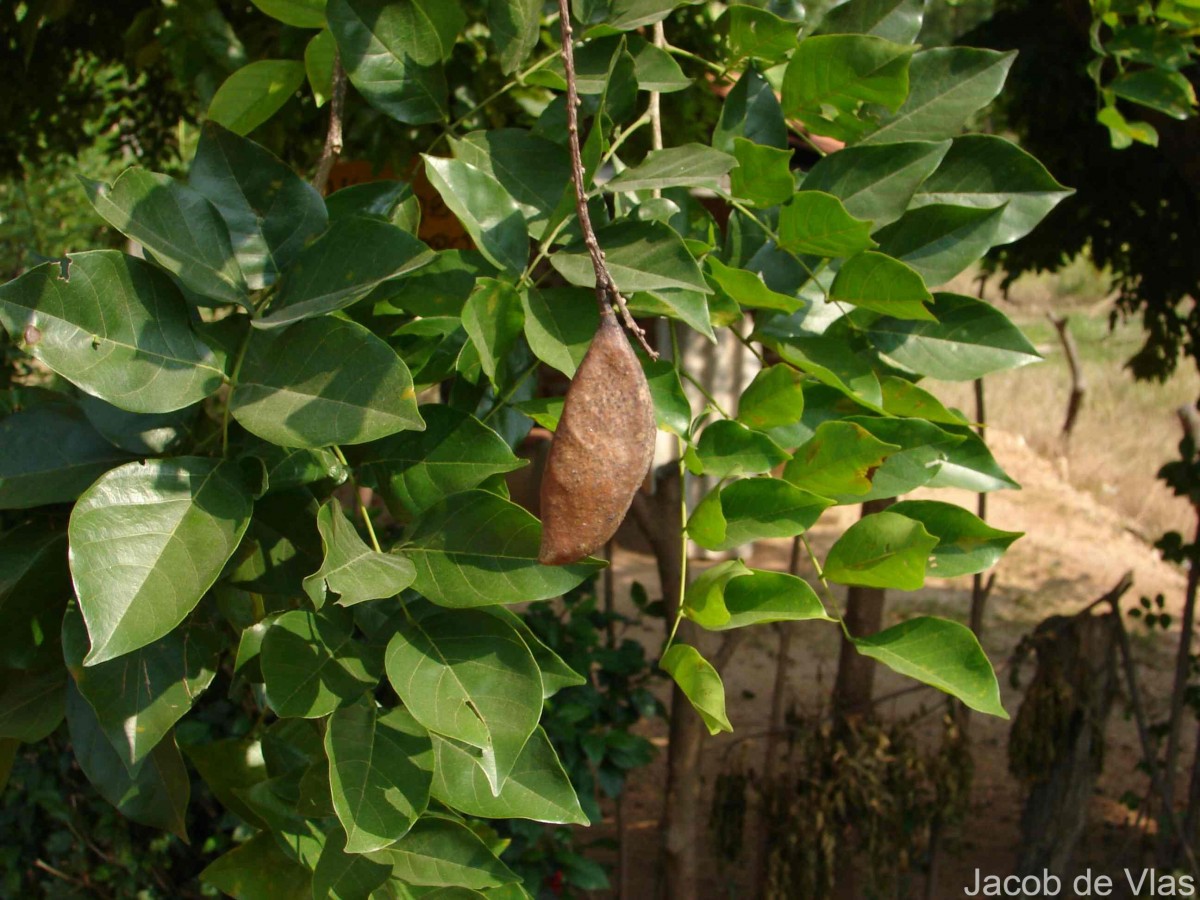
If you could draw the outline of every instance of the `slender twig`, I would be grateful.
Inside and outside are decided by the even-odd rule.
[[[577,213],[585,245],[589,252],[595,274],[597,302],[602,316],[612,314],[612,304],[618,308],[626,328],[633,334],[652,359],[657,359],[658,355],[647,342],[645,332],[634,320],[609,271],[590,219],[580,145],[578,118],[579,99],[573,49],[573,37],[568,0],[559,0],[562,53],[567,84],[567,104],[568,138]]]
[[[651,149],[657,151],[664,149],[661,109],[661,94],[657,91],[650,92],[648,113],[651,121]],[[655,23],[653,30],[653,42],[655,46],[661,49],[666,46],[665,30],[662,21]],[[655,187],[651,195],[656,198],[661,198],[661,189]]]
[[[312,185],[319,193],[324,194],[333,168],[343,149],[343,117],[346,88],[346,73],[341,61],[340,51],[335,48],[330,105],[330,119],[325,142]]]

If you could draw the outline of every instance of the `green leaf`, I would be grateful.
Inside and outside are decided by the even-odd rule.
[[[544,288],[531,287],[521,292],[524,315],[524,329],[526,338],[534,354],[541,360],[569,377],[573,377],[588,348],[599,324],[599,314],[596,306],[594,293],[576,288]]]
[[[552,398],[536,398],[512,404],[513,408],[533,420],[539,426],[551,432],[556,431],[559,423],[564,405],[564,397],[554,397]],[[664,427],[660,424],[660,428]]]
[[[219,124],[240,135],[248,134],[271,118],[296,92],[305,80],[305,69],[301,62],[294,60],[275,60],[265,59],[250,63],[232,73],[221,85],[213,96],[207,112],[208,119]]]
[[[804,305],[802,300],[772,291],[765,283],[761,274],[725,265],[712,254],[706,258],[705,263],[718,294],[724,293],[741,306],[760,309],[777,310],[789,313],[797,311]]]
[[[543,729],[538,727],[534,731],[498,795],[493,794],[487,776],[470,753],[447,740],[434,736],[435,769],[431,793],[434,798],[467,815],[488,818],[519,818],[548,823],[588,825],[588,819],[581,809],[576,793]]]
[[[504,357],[512,348],[522,333],[524,322],[524,315],[521,297],[512,285],[500,280],[487,278],[479,280],[462,313],[462,323],[478,354],[484,371],[495,384],[498,370]]]
[[[769,207],[785,203],[792,195],[795,189],[795,180],[791,170],[792,151],[758,144],[736,136],[733,140],[734,152],[738,164],[731,173],[731,191],[734,196],[754,206]],[[733,10],[753,8],[747,7],[732,7]]]
[[[248,288],[234,253],[229,230],[217,209],[201,193],[164,175],[159,175],[134,167],[124,172],[112,185],[80,178],[92,207],[111,225],[123,234],[144,246],[164,268],[176,275],[184,286],[202,297],[212,300],[214,305],[233,303],[249,308]]]
[[[413,623],[404,622],[388,645],[386,661],[387,676],[409,712],[430,731],[477,749],[493,795],[498,795],[540,718],[544,694],[539,667],[519,634],[509,624],[480,610],[441,612]]]
[[[318,192],[266,149],[211,121],[204,124],[189,174],[189,185],[209,200],[217,209],[228,226],[235,255],[249,288],[255,290],[269,286],[294,263],[306,243],[325,229],[328,219],[324,202]]]
[[[684,323],[710,341],[716,343],[716,338],[712,328],[712,315],[709,308],[706,295],[689,289],[661,288],[653,291],[633,293],[628,299],[627,305],[631,313],[655,317],[660,316],[670,318]]]
[[[263,439],[282,446],[314,449],[331,445],[365,443],[405,429],[420,430],[424,425],[417,411],[413,383],[407,367],[392,348],[361,325],[337,317],[303,320],[283,329],[253,330],[239,379],[229,402],[233,417],[250,432]]]
[[[663,655],[659,664],[660,668],[667,672],[681,689],[712,735],[723,731],[732,732],[733,728],[726,717],[724,687],[719,675],[709,662],[703,658],[695,648],[681,643],[675,643]]]
[[[726,152],[735,152],[735,138],[741,137],[756,143],[784,150],[788,149],[787,128],[779,101],[772,86],[752,64],[742,75],[726,97],[713,137],[713,146]]]
[[[69,531],[72,577],[92,645],[83,665],[92,666],[148,645],[171,632],[190,612],[216,580],[239,543],[251,517],[252,505],[237,464],[193,457],[130,463],[106,473],[82,495],[71,513]]]
[[[324,28],[306,44],[304,56],[305,73],[314,96],[315,105],[321,109],[332,97],[334,68],[337,50],[336,41],[328,28]]]
[[[184,408],[205,398],[220,388],[224,375],[211,350],[191,331],[188,307],[169,278],[149,264],[115,251],[94,251],[70,257],[69,280],[60,277],[60,263],[45,264],[0,287],[0,324],[36,359],[83,390],[129,411],[162,413]]]
[[[312,890],[309,896],[315,900],[325,900],[330,897],[336,900],[370,900],[377,888],[386,888],[391,876],[388,866],[346,851],[346,835],[336,826],[328,830],[313,873]]]
[[[5,626],[0,632],[0,667],[23,669],[33,665],[43,644],[53,638],[61,620],[66,600],[72,593],[67,564],[66,533],[44,521],[34,520],[16,526],[0,534],[0,619]]]
[[[428,265],[394,283],[381,285],[375,295],[377,314],[395,314],[401,311],[424,317],[459,316],[479,277],[494,274],[494,269],[478,251],[449,250],[435,252],[433,261]]]
[[[844,336],[805,333],[777,336],[766,332],[762,337],[787,362],[852,398],[860,404],[877,409],[882,399],[878,380],[867,357],[851,345]]]
[[[428,816],[420,819],[408,834],[397,843],[370,856],[373,861],[389,864],[393,878],[410,885],[459,887],[471,889],[484,889],[520,881],[519,877],[498,859],[479,836],[465,824],[447,818]]]
[[[1019,485],[1005,473],[998,464],[982,439],[971,429],[965,426],[945,428],[963,439],[962,443],[951,450],[935,476],[927,485],[932,488],[951,487],[979,493],[1010,489],[1019,489]]]
[[[324,14],[325,0],[251,0],[262,12],[288,25],[301,28],[322,28],[324,24]]]
[[[291,449],[264,443],[246,454],[261,462],[265,471],[269,493],[276,493],[328,480],[339,485],[345,482],[349,476],[348,471],[330,450]]]
[[[279,290],[266,315],[255,323],[263,327],[288,324],[298,320],[320,316],[356,303],[383,283],[417,270],[433,261],[433,253],[424,243],[398,227],[371,216],[361,215],[336,219],[324,234],[304,248],[281,282]]]
[[[187,841],[185,815],[190,793],[189,777],[173,736],[159,742],[134,775],[129,774],[119,756],[107,740],[92,709],[70,683],[67,690],[66,714],[72,748],[79,766],[100,795],[126,817],[141,824],[170,832]]]
[[[540,239],[570,187],[570,156],[566,147],[517,127],[472,132],[462,139],[451,142],[456,157],[493,177],[517,203],[525,216],[532,237]]]
[[[770,63],[780,62],[797,46],[798,24],[781,18],[766,9],[758,9],[750,6],[736,5],[728,8],[718,22],[718,28],[725,27],[728,33],[728,50],[731,61],[749,58],[754,58]]]
[[[933,617],[917,617],[874,635],[852,639],[859,653],[880,661],[895,671],[931,685],[958,698],[975,711],[1008,719],[1001,703],[996,676],[974,633],[959,623]]]
[[[833,502],[796,487],[786,481],[765,477],[739,480],[710,492],[692,513],[687,526],[688,533],[697,544],[710,550],[727,550],[762,539],[792,537],[809,529]]]
[[[676,8],[684,4],[688,0],[611,0],[607,3],[608,11],[604,21],[607,26],[622,31],[630,31],[663,20]]]
[[[989,135],[967,135],[956,138],[935,172],[910,196],[915,207],[944,204],[990,209],[1004,207],[1000,226],[993,240],[995,244],[1006,244],[1025,236],[1056,206],[1073,192],[1056,181],[1040,162],[1014,144],[1000,137]],[[893,148],[865,148],[861,151],[874,150],[888,152]]]
[[[688,89],[692,84],[692,79],[688,78],[672,55],[636,34],[626,34],[628,52],[632,54],[635,65],[635,74],[640,90],[662,94],[676,92]]]
[[[1002,313],[984,301],[956,294],[937,293],[929,310],[937,321],[921,322],[884,318],[873,323],[868,330],[869,339],[885,360],[915,373],[949,381],[969,381],[993,372],[1015,368],[1040,361],[1041,357],[1016,326]]]
[[[541,640],[521,617],[504,607],[486,607],[484,611],[508,624],[520,635],[536,661],[541,674],[543,697],[547,699],[562,689],[589,683],[587,679],[575,671],[554,651]]]
[[[447,118],[449,98],[446,79],[440,60],[446,48],[442,40],[444,32],[438,31],[437,39],[426,42],[416,37],[413,19],[426,5],[392,3],[387,0],[328,0],[326,14],[328,25],[336,40],[347,75],[354,86],[373,107],[401,123],[416,125],[438,122]],[[444,4],[450,17],[457,12],[457,4]]]
[[[642,291],[676,288],[711,293],[695,260],[678,234],[663,223],[624,220],[597,230],[597,238],[604,251],[610,272],[619,290],[626,294]],[[550,258],[552,264],[571,284],[594,289],[595,275],[587,249],[580,241],[554,253]]]
[[[1159,143],[1159,132],[1147,122],[1130,121],[1114,106],[1106,106],[1096,114],[1097,122],[1106,126],[1109,130],[1111,145],[1114,149],[1123,149],[1131,146],[1134,141],[1157,147]]]
[[[871,478],[871,489],[867,494],[850,493],[833,498],[843,502],[856,502],[900,496],[927,484],[937,475],[941,465],[964,439],[961,435],[948,432],[920,419],[865,416],[854,416],[843,420],[863,428],[876,438],[890,444],[898,445],[901,449],[889,455]]]
[[[1197,102],[1195,90],[1190,81],[1182,73],[1164,71],[1158,68],[1148,68],[1127,72],[1115,78],[1108,87],[1116,96],[1149,108],[1175,119],[1185,120],[1195,114]]]
[[[824,192],[807,189],[796,193],[780,211],[779,226],[780,248],[798,254],[808,254],[824,257],[846,257],[877,246],[870,236],[871,223],[852,217],[838,198]]]
[[[897,319],[912,320],[935,320],[925,304],[933,299],[918,272],[901,262],[880,252],[866,251],[847,259],[839,270],[829,291],[829,302],[840,302],[883,313]]]
[[[541,524],[525,510],[493,494],[478,489],[454,495],[427,510],[412,525],[403,551],[417,566],[416,590],[438,605],[450,607],[470,607],[546,599],[564,594],[602,566],[598,561],[586,561],[566,566],[545,566],[536,562],[541,539]]]
[[[817,619],[831,621],[812,588],[798,577],[784,573],[750,569],[740,559],[717,564],[700,574],[688,587],[684,599],[683,610],[685,615],[707,630],[719,631],[763,623]]]
[[[960,507],[943,502],[910,500],[894,504],[888,511],[919,521],[939,542],[934,550],[931,574],[946,578],[982,572],[998,562],[1010,545],[1024,533],[998,530],[989,526],[977,516]]]
[[[310,900],[313,896],[312,877],[307,869],[295,861],[282,850],[272,834],[266,832],[257,834],[244,843],[227,852],[206,867],[199,875],[201,881],[238,900]]]
[[[411,514],[418,514],[448,496],[476,487],[492,477],[521,468],[526,462],[518,459],[500,436],[474,417],[442,404],[426,404],[418,410],[428,425],[424,432],[404,432],[363,447],[355,458],[357,464],[371,467],[378,482]]]
[[[1016,55],[1015,50],[1006,53],[965,47],[942,47],[919,52],[913,57],[909,73],[911,89],[906,101],[893,115],[885,117],[878,128],[861,140],[863,144],[891,143],[912,140],[934,140],[958,136],[974,113],[988,105],[999,94]]]
[[[830,154],[818,161],[806,175],[802,186],[805,191],[822,191],[838,197],[852,216],[873,222],[873,227],[877,229],[901,217],[918,191],[952,149],[950,141],[936,142],[908,142],[883,146],[855,146]],[[947,199],[929,202],[954,202]]]
[[[708,426],[701,434],[695,450],[703,474],[719,478],[765,472],[788,459],[790,455],[762,432],[754,431],[737,422],[729,420],[719,420]]]
[[[881,386],[883,394],[883,407],[886,413],[892,416],[921,418],[938,424],[964,425],[969,423],[960,413],[950,411],[932,394],[911,382],[897,376],[888,375],[881,378]]]
[[[374,699],[369,697],[332,713],[325,736],[334,808],[347,836],[345,847],[347,853],[366,853],[392,844],[407,833],[427,807],[433,765],[432,746],[427,731],[405,709],[377,710]]]
[[[31,407],[0,419],[0,509],[22,509],[75,500],[96,478],[129,458],[97,433],[75,404],[54,402]]]
[[[216,799],[229,811],[240,817],[253,827],[265,829],[269,827],[237,793],[265,780],[268,776],[260,742],[253,739],[225,739],[184,746],[184,752]]]
[[[542,0],[488,0],[487,13],[490,36],[499,52],[502,72],[508,76],[518,69],[538,43],[541,14],[543,5]]]
[[[197,404],[167,413],[148,414],[125,411],[99,398],[83,393],[78,399],[80,407],[93,427],[113,445],[137,456],[161,455],[178,448],[190,435],[199,411]]]
[[[529,235],[523,214],[513,198],[492,175],[466,162],[423,155],[427,177],[448,207],[460,221],[484,256],[499,269],[514,274],[522,273],[529,260]]]
[[[799,421],[804,411],[803,379],[799,372],[787,364],[778,364],[761,369],[743,392],[738,403],[737,419],[749,428],[763,430],[793,424]]]
[[[349,612],[332,606],[316,614],[301,610],[284,613],[271,624],[262,640],[261,663],[268,704],[280,717],[320,718],[351,702],[376,685],[378,679],[368,670],[364,648],[352,637],[353,623]]]
[[[57,664],[50,669],[32,670],[6,670],[0,680],[0,739],[34,743],[41,741],[54,732],[63,719],[65,693],[69,680]]]
[[[922,26],[926,4],[924,0],[850,0],[831,9],[821,22],[818,33],[825,34],[869,34],[900,43],[912,43],[918,36]]]
[[[342,606],[350,606],[370,600],[394,597],[411,584],[415,576],[415,570],[411,562],[401,555],[373,551],[364,543],[343,511],[339,501],[332,499],[322,506],[317,517],[317,523],[325,553],[323,564],[318,571],[304,579],[303,588],[318,609],[324,604],[327,591],[340,595],[337,603]]]
[[[293,490],[268,494],[256,500],[253,517],[234,561],[226,569],[225,578],[243,590],[264,594],[295,596],[297,584],[321,565],[323,557],[320,537],[315,526],[319,505],[310,490]],[[324,592],[317,595],[323,602]]]
[[[83,667],[83,660],[90,647],[84,622],[76,607],[70,607],[62,622],[63,656],[80,694],[92,706],[100,727],[131,774],[190,709],[199,695],[211,684],[216,672],[219,650],[214,634],[202,628],[185,625],[151,644],[109,662]]]
[[[983,256],[995,243],[1005,208],[987,209],[940,205],[932,205],[915,209],[877,233],[880,251],[906,264],[919,273],[927,285],[940,285],[949,281]]]
[[[655,410],[657,424],[660,429],[683,437],[687,435],[690,429],[692,414],[691,406],[672,361],[663,359],[651,361],[645,358],[640,358],[643,370],[646,376]]]
[[[829,35],[810,37],[801,42],[788,64],[784,76],[782,91],[782,106],[786,114],[799,117],[819,134],[831,134],[836,137],[852,137],[862,126],[854,119],[852,125],[843,122],[862,103],[876,104],[895,111],[904,102],[909,90],[909,69],[913,48],[868,35]]]
[[[641,163],[620,173],[605,184],[604,189],[610,192],[628,192],[644,190],[659,190],[680,186],[690,188],[717,188],[722,178],[738,164],[734,156],[696,142],[684,145],[651,151]]]
[[[824,568],[825,576],[834,583],[916,591],[924,585],[927,561],[938,539],[928,533],[919,522],[891,512],[880,512],[864,516],[847,529],[830,550]]]
[[[862,495],[870,492],[872,472],[891,454],[900,450],[900,446],[880,441],[859,425],[835,420],[821,423],[812,438],[796,450],[783,472],[783,478],[794,485],[822,496]]]

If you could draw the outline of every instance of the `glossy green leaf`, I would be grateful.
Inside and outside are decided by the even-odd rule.
[[[821,496],[833,497],[851,494],[862,495],[870,492],[872,472],[891,454],[900,450],[899,445],[884,443],[858,425],[835,420],[821,423],[809,441],[796,450],[783,472],[783,478],[794,485]]]
[[[517,127],[472,132],[462,139],[451,141],[455,156],[493,177],[517,203],[525,216],[532,237],[540,239],[570,187],[570,157],[566,147]]]
[[[861,404],[876,408],[883,401],[878,380],[868,358],[856,350],[844,337],[835,335],[802,333],[773,339],[771,335],[762,335],[782,359],[824,383],[844,393]]]
[[[871,476],[871,490],[864,495],[853,491],[833,498],[842,502],[859,502],[900,496],[927,484],[937,475],[941,465],[963,440],[963,436],[948,432],[931,423],[919,419],[867,416],[852,416],[842,421],[861,427],[883,442],[900,446],[899,450],[891,453]]]
[[[1185,120],[1195,114],[1197,102],[1195,90],[1188,78],[1181,73],[1164,71],[1157,68],[1147,68],[1127,72],[1114,79],[1107,87],[1118,97],[1136,103],[1175,119]]]
[[[274,283],[280,274],[291,266],[307,242],[324,230],[328,221],[324,202],[318,192],[266,149],[211,121],[205,123],[188,176],[189,185],[208,199],[217,209],[228,226],[235,255],[249,288],[255,291]]]
[[[80,497],[72,512],[69,529],[72,577],[92,646],[83,665],[95,665],[148,645],[171,632],[189,613],[216,579],[240,542],[250,520],[252,505],[237,464],[196,457],[130,463],[106,473]]]
[[[227,809],[257,829],[269,827],[237,793],[265,780],[268,776],[260,742],[254,739],[234,738],[187,745],[182,749],[216,799]]]
[[[197,404],[171,412],[151,414],[126,411],[94,396],[83,394],[78,399],[79,405],[91,425],[114,446],[138,456],[156,456],[178,449],[191,434],[199,412]]]
[[[738,480],[710,492],[692,513],[687,526],[688,533],[697,544],[710,550],[727,550],[762,539],[791,537],[802,533],[812,526],[832,501],[796,487],[787,481],[765,477]]]
[[[238,900],[309,900],[313,896],[312,877],[308,869],[295,861],[282,850],[272,834],[260,833],[226,853],[207,866],[199,875],[201,881]]]
[[[607,26],[623,31],[630,31],[663,20],[674,9],[684,4],[688,0],[608,0],[606,17],[603,21]]]
[[[0,667],[22,669],[33,665],[43,644],[52,639],[59,626],[66,601],[72,592],[67,563],[66,533],[44,521],[34,520],[14,527],[0,534],[0,621],[5,622],[0,634]]]
[[[268,704],[280,717],[320,718],[351,702],[376,685],[378,678],[368,670],[364,647],[353,638],[353,624],[349,612],[331,606],[316,614],[301,610],[284,613],[271,624],[262,640],[261,663]]]
[[[734,196],[754,206],[769,207],[785,203],[792,195],[795,189],[795,181],[790,166],[793,154],[790,149],[780,149],[755,143],[736,136],[733,140],[734,152],[738,165],[731,172],[731,191]],[[733,9],[752,9],[749,7],[734,7]]]
[[[1019,485],[1000,467],[982,439],[971,429],[965,426],[943,426],[963,439],[962,443],[951,450],[935,476],[927,486],[935,488],[947,487],[958,488],[979,493],[1010,489],[1019,489]]]
[[[419,410],[427,425],[424,432],[404,432],[365,446],[355,457],[357,464],[371,466],[376,478],[409,513],[418,514],[448,496],[476,487],[488,479],[520,468],[526,463],[517,457],[498,434],[470,415],[441,404],[426,404]]]
[[[478,354],[483,370],[494,383],[497,379],[497,371],[505,356],[512,348],[522,333],[524,322],[524,315],[521,296],[511,284],[495,279],[480,279],[468,300],[462,314],[463,325]]]
[[[539,426],[551,432],[556,431],[560,420],[565,401],[565,397],[554,397],[552,398],[537,398],[513,404],[513,408],[531,419]]]
[[[972,513],[955,505],[941,502],[908,500],[893,505],[889,510],[920,522],[939,542],[934,550],[930,573],[939,577],[952,577],[982,572],[997,563],[1011,544],[1024,533],[994,529]]]
[[[322,505],[317,520],[325,555],[321,569],[304,579],[303,588],[318,608],[322,607],[328,591],[339,595],[338,605],[350,606],[370,600],[394,597],[411,584],[415,576],[415,570],[411,562],[401,555],[374,551],[364,543],[343,511],[339,502],[335,498]]]
[[[836,6],[825,15],[818,29],[820,34],[868,34],[901,43],[912,43],[918,36],[922,26],[926,4],[924,0],[849,0]]]
[[[627,47],[634,60],[636,77],[640,90],[663,94],[676,92],[688,89],[694,83],[683,71],[678,62],[667,51],[660,48],[636,34],[626,34]]]
[[[317,107],[322,107],[332,98],[334,68],[337,51],[336,42],[328,28],[324,28],[311,39],[305,48],[304,61],[306,76]]]
[[[428,816],[418,821],[409,833],[397,843],[370,856],[373,861],[385,863],[391,867],[391,876],[408,885],[459,887],[473,889],[485,889],[519,881],[519,877],[498,859],[479,836],[465,824],[448,818]]]
[[[889,375],[881,378],[881,387],[883,394],[883,408],[887,414],[894,416],[923,418],[931,422],[942,424],[961,425],[969,424],[967,420],[962,414],[949,410],[932,394],[915,384],[897,376]]]
[[[831,621],[814,591],[805,581],[791,574],[750,569],[740,560],[733,560],[711,567],[695,578],[685,593],[683,609],[685,615],[707,630],[720,631],[756,624],[784,621],[799,621],[816,619]]]
[[[526,338],[535,355],[541,360],[569,377],[573,377],[589,346],[599,324],[599,316],[593,292],[574,288],[552,288],[540,289],[531,287],[521,293],[524,315],[524,329]]]
[[[737,422],[729,420],[722,420],[711,423],[701,434],[695,452],[702,473],[718,478],[766,472],[789,458],[789,454],[762,432],[754,431]]]
[[[494,795],[483,769],[467,751],[447,740],[434,736],[435,769],[431,792],[434,798],[467,815],[488,818],[519,818],[548,823],[585,825],[589,823],[579,804],[576,793],[543,729],[538,726],[526,743],[517,762],[498,795]]]
[[[282,446],[308,448],[369,442],[405,429],[420,430],[424,425],[417,412],[412,377],[402,360],[390,346],[359,324],[337,318],[307,319],[282,329],[253,330],[240,375],[229,404],[234,418],[252,434]]]
[[[57,664],[48,669],[3,671],[0,680],[0,740],[18,740],[25,743],[37,743],[53,733],[63,720],[65,692],[70,680]]]
[[[956,294],[938,293],[929,309],[937,321],[923,322],[884,318],[873,323],[868,332],[870,340],[885,360],[915,373],[949,381],[972,380],[993,372],[1015,368],[1040,361],[1041,357],[1017,327],[1002,313],[984,301]]]
[[[722,177],[730,172],[738,162],[734,156],[696,142],[683,145],[650,152],[641,163],[622,172],[604,185],[605,191],[616,192],[664,189],[679,186],[691,188],[703,187],[714,188],[718,186]]]
[[[919,273],[905,264],[882,253],[866,250],[846,260],[839,270],[829,291],[829,302],[839,302],[883,313],[897,319],[929,321],[935,319],[925,305],[933,299]]]
[[[490,36],[499,52],[502,72],[507,75],[517,70],[537,45],[543,3],[539,0],[488,0],[487,13]]]
[[[1055,180],[1040,162],[1011,142],[994,135],[968,135],[956,138],[935,172],[910,196],[914,207],[945,204],[991,209],[1005,207],[999,228],[994,240],[996,244],[1006,244],[1025,236],[1059,203],[1074,192]],[[884,153],[892,148],[882,148],[869,148]]]
[[[34,358],[87,392],[132,412],[163,413],[186,407],[214,393],[222,384],[223,373],[212,351],[191,330],[188,307],[169,278],[145,262],[114,251],[94,251],[70,257],[69,279],[60,278],[61,267],[57,262],[43,265],[0,287],[0,323]]]
[[[989,209],[940,205],[932,205],[911,210],[900,219],[877,233],[880,251],[906,264],[919,273],[927,285],[939,285],[948,282],[978,260],[994,245],[1003,218],[1004,208]]]
[[[519,615],[504,607],[495,606],[483,609],[489,614],[510,625],[521,637],[533,656],[540,671],[544,698],[549,698],[562,689],[589,683],[586,678],[573,670],[559,655],[542,641]]]
[[[771,290],[765,283],[761,274],[729,266],[723,263],[714,256],[710,256],[704,261],[711,278],[718,293],[724,293],[741,306],[771,310],[777,310],[789,313],[797,311],[803,306],[803,301]]]
[[[901,217],[918,191],[951,150],[951,142],[914,142],[881,146],[853,146],[824,157],[809,170],[802,184],[804,191],[822,191],[838,197],[853,217],[873,222],[873,227],[877,229]],[[928,202],[954,202],[943,199]]]
[[[755,66],[749,66],[726,97],[713,137],[713,146],[726,152],[735,152],[735,138],[742,138],[767,146],[783,149],[788,149],[787,128],[781,107],[773,87]]]
[[[383,283],[419,269],[433,261],[433,253],[424,243],[398,227],[374,217],[363,215],[336,219],[323,235],[305,247],[284,277],[266,316],[256,323],[265,327],[287,324],[302,319],[320,316],[356,303]]]
[[[1008,715],[1003,708],[995,674],[975,635],[966,627],[958,623],[934,617],[917,617],[873,635],[853,639],[857,651],[883,663],[893,670],[933,686],[960,699],[969,707],[983,713],[1007,719]]]
[[[752,429],[763,430],[792,424],[800,420],[804,409],[803,379],[799,372],[784,363],[763,368],[745,389],[739,399],[737,413],[737,420]]]
[[[251,0],[262,12],[286,24],[301,28],[322,28],[324,24],[324,14],[325,0]]]
[[[324,558],[320,537],[315,526],[319,505],[310,490],[275,491],[256,500],[253,517],[235,557],[224,573],[226,580],[241,589],[255,593],[294,596],[297,584],[320,567]],[[323,592],[316,595],[323,601]]]
[[[824,566],[825,576],[834,583],[916,591],[924,585],[928,558],[939,540],[927,532],[921,523],[891,512],[880,512],[864,516],[847,529],[831,548]]]
[[[629,310],[636,315],[642,315],[654,317],[661,316],[682,322],[712,342],[717,342],[712,327],[712,317],[708,304],[706,295],[690,289],[670,288],[660,288],[652,291],[634,293],[626,299]]]
[[[160,741],[133,776],[129,774],[119,756],[106,738],[92,709],[73,686],[67,688],[66,715],[72,748],[79,766],[100,795],[128,818],[141,824],[171,832],[186,841],[185,814],[190,795],[189,776],[172,735]]]
[[[492,175],[459,159],[444,159],[425,155],[424,159],[427,176],[449,209],[454,213],[485,257],[499,269],[514,274],[522,273],[529,260],[529,235],[523,214],[513,198]]]
[[[21,509],[74,500],[100,475],[128,459],[128,455],[115,448],[98,433],[75,404],[54,402],[38,405],[7,416],[0,420],[0,509]]]
[[[659,666],[669,674],[685,695],[712,735],[725,731],[732,732],[732,727],[726,715],[724,686],[719,675],[709,662],[703,658],[695,648],[686,644],[676,643],[670,647],[660,660]]]
[[[781,18],[768,10],[744,5],[736,5],[728,8],[717,25],[727,28],[728,51],[732,60],[751,58],[762,60],[768,63],[779,63],[797,46],[798,24]]]
[[[436,30],[437,38],[426,43],[416,36],[413,19],[429,2],[399,4],[381,0],[327,0],[326,18],[337,43],[349,80],[372,106],[399,122],[414,125],[434,123],[446,118],[449,108],[448,87],[440,61],[447,48],[443,40],[447,31]],[[457,11],[457,4],[444,4],[450,17]]]
[[[780,211],[778,231],[781,248],[793,253],[829,257],[846,257],[874,247],[876,243],[870,238],[871,223],[851,216],[837,197],[820,191],[806,189],[796,193]]]
[[[199,192],[168,177],[135,167],[126,171],[111,185],[80,178],[92,206],[107,222],[123,234],[143,245],[164,268],[176,275],[184,286],[217,305],[231,302],[249,308],[248,288],[235,256],[229,230],[217,209]]]
[[[231,74],[221,85],[213,96],[207,111],[207,118],[240,135],[248,134],[273,116],[296,92],[305,81],[305,69],[300,61],[281,59],[265,59],[249,63]]]
[[[391,874],[388,866],[346,850],[346,834],[336,826],[328,830],[313,873],[311,896],[314,900],[366,900],[375,895],[376,889],[386,889]]]
[[[678,234],[663,223],[625,220],[597,230],[597,238],[604,250],[610,272],[619,290],[626,294],[641,291],[678,288],[706,293],[711,292],[695,260]],[[594,288],[595,275],[588,252],[580,241],[556,252],[550,258],[553,265],[570,283],[584,287]]]
[[[428,805],[433,760],[430,739],[425,729],[404,709],[378,710],[372,697],[333,712],[325,735],[334,809],[346,832],[345,852],[365,853],[391,845],[406,834]]]
[[[692,415],[691,406],[672,361],[661,359],[652,361],[641,357],[642,368],[646,376],[655,410],[656,422],[659,429],[681,436],[686,436],[690,428]]]
[[[602,564],[587,560],[567,566],[545,566],[536,562],[541,539],[541,523],[523,509],[491,493],[477,490],[453,495],[422,514],[412,526],[403,551],[417,567],[416,590],[435,603],[449,607],[475,607],[557,597],[579,584]]]
[[[543,692],[539,667],[522,638],[509,624],[481,610],[438,613],[414,623],[404,622],[388,645],[386,662],[387,676],[408,710],[427,730],[477,749],[493,795],[498,795],[541,716]]]
[[[133,772],[188,711],[214,678],[218,660],[218,646],[215,634],[203,628],[186,624],[153,643],[108,662],[85,667],[82,662],[90,647],[83,619],[76,607],[67,609],[62,625],[63,657],[79,692],[94,710],[99,725],[128,770]]]
[[[256,447],[248,454],[261,462],[265,472],[269,493],[275,493],[313,484],[327,480],[335,484],[343,484],[349,476],[348,471],[331,451],[287,448],[265,443]]]
[[[865,144],[891,143],[912,140],[933,140],[958,136],[975,113],[989,104],[999,94],[1016,55],[1015,51],[1005,53],[965,47],[942,47],[919,52],[913,57],[909,73],[911,90],[903,105],[893,114],[884,118],[878,128],[861,141]]]

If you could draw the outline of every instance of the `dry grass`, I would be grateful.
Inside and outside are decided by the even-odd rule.
[[[1170,529],[1190,535],[1196,518],[1185,501],[1176,497],[1155,476],[1161,465],[1177,457],[1177,446],[1181,433],[1174,409],[1195,402],[1200,393],[1200,374],[1184,359],[1177,374],[1166,384],[1135,383],[1123,364],[1139,348],[1143,333],[1138,321],[1120,322],[1113,330],[1108,327],[1112,301],[1106,297],[1107,280],[1082,258],[1058,275],[1029,276],[1015,283],[1006,301],[990,288],[986,295],[1018,323],[1045,358],[1045,362],[988,378],[986,384],[987,418],[992,425],[1023,437],[1032,448],[1055,463],[1074,486],[1088,491],[1124,516],[1130,529],[1152,541]],[[1065,456],[1060,436],[1071,386],[1067,361],[1046,312],[1069,317],[1069,326],[1079,349],[1087,392]],[[944,401],[972,415],[975,409],[971,384],[934,384],[930,386]],[[973,295],[975,285],[963,277],[949,287]]]

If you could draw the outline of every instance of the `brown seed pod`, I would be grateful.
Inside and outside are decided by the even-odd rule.
[[[543,530],[538,562],[554,566],[576,562],[602,546],[616,532],[653,460],[656,426],[651,394],[643,370],[614,315],[607,311],[569,388],[543,476],[540,496]]]

